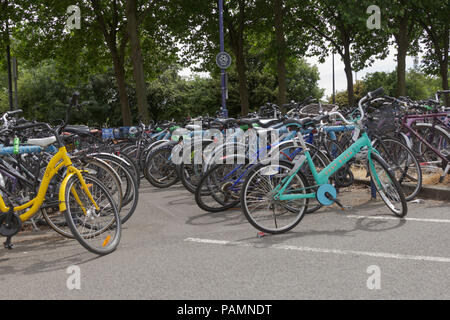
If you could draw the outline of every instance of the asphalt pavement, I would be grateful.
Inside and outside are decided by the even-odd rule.
[[[290,232],[282,235],[257,237],[257,232],[246,220],[240,210],[231,210],[221,213],[206,213],[196,206],[193,195],[177,185],[167,189],[157,189],[144,182],[140,192],[140,202],[134,215],[124,226],[120,245],[114,253],[101,257],[89,253],[74,240],[65,239],[50,230],[23,232],[12,239],[16,247],[12,250],[0,249],[0,299],[253,299],[450,299],[450,202],[429,200],[419,203],[410,203],[407,219],[399,219],[390,214],[382,202],[370,200],[369,190],[360,188],[345,192],[341,197],[342,203],[353,207],[344,212],[333,206],[306,216],[298,226]]]

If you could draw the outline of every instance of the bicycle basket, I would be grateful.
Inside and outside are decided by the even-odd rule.
[[[391,104],[383,104],[373,111],[371,113],[365,122],[367,129],[369,134],[384,135],[395,132],[397,128],[396,119],[396,111]]]

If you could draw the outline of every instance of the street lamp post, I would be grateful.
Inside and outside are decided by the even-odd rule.
[[[13,97],[12,80],[11,59],[10,49],[9,32],[9,17],[7,14],[6,19],[6,41],[7,39],[6,52],[7,65],[8,73],[8,90],[9,102],[10,110],[13,110]],[[6,10],[8,10],[8,1],[6,1]]]
[[[334,53],[332,53],[332,101],[334,105],[336,103],[335,96],[335,72],[334,57]]]
[[[222,100],[222,113],[223,117],[227,118],[228,116],[228,111],[226,105],[227,93],[226,72],[224,67],[221,67],[221,78]],[[223,0],[219,0],[219,23],[220,45],[220,51],[221,53],[225,52],[224,43],[224,36],[223,15]]]

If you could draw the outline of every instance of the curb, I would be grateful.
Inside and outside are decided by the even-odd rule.
[[[421,198],[426,199],[439,200],[450,201],[450,187],[443,186],[439,186],[423,185],[422,188],[416,197],[416,199]],[[370,181],[355,179],[355,183],[357,184],[361,184],[370,185]],[[407,184],[402,186],[408,188]]]

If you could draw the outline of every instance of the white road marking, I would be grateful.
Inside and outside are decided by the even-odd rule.
[[[361,219],[366,218],[364,219],[384,220],[401,220],[412,221],[423,222],[444,223],[450,223],[450,219],[436,219],[416,218],[411,218],[409,217],[405,218],[401,218],[386,216],[374,216],[354,215],[347,215],[344,217],[350,218]]]
[[[327,253],[343,255],[357,255],[404,260],[426,261],[450,263],[450,258],[448,257],[425,256],[401,254],[378,252],[362,251],[322,248],[304,247],[289,245],[274,244],[266,247],[272,249],[289,250],[318,253]],[[220,240],[196,238],[187,238],[183,241],[199,243],[221,245],[226,246],[249,247],[255,247],[259,244],[254,243]]]

